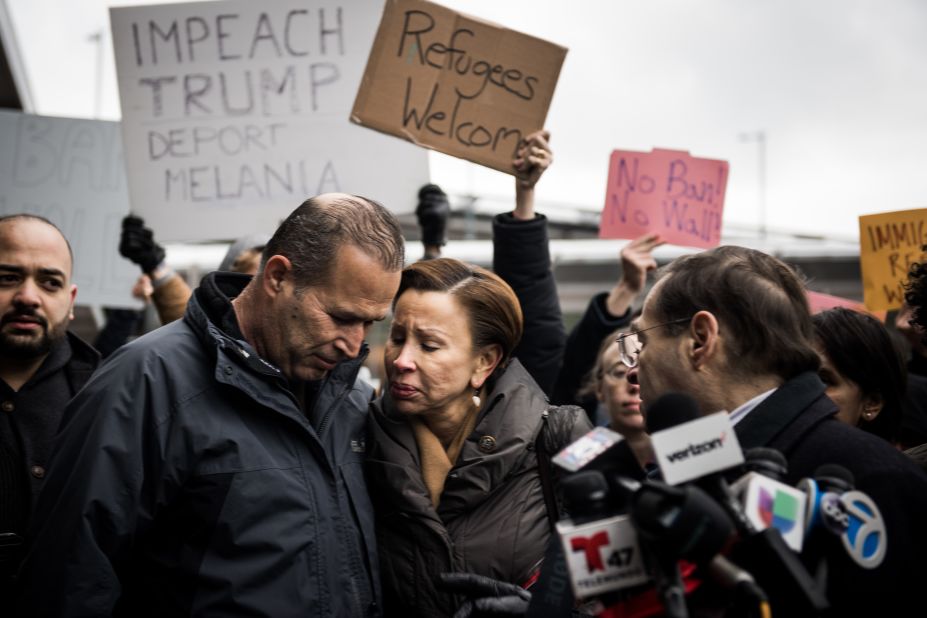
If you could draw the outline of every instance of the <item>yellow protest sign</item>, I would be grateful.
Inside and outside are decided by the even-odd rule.
[[[922,247],[927,243],[927,208],[859,216],[860,234],[860,256],[865,306],[871,311],[885,311],[900,308],[904,300],[904,286],[911,264],[924,260]]]

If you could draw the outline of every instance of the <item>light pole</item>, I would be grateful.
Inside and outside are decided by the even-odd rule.
[[[102,98],[103,94],[102,90],[103,68],[103,41],[104,31],[101,29],[87,36],[87,41],[96,45],[95,91],[94,98],[94,118],[100,119],[102,111]]]
[[[764,130],[759,130],[754,132],[741,133],[738,139],[742,142],[755,142],[758,147],[758,178],[759,214],[760,221],[759,226],[759,234],[761,239],[765,241],[767,237],[766,216],[766,135]]]

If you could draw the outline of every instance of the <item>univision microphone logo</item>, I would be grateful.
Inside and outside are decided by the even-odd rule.
[[[723,447],[728,434],[724,430],[719,437],[698,443],[691,443],[685,448],[668,454],[667,459],[671,462],[676,462],[707,453]]]
[[[732,485],[732,489],[742,502],[744,513],[753,525],[762,530],[773,528],[778,530],[786,544],[794,551],[800,552],[803,546],[805,530],[805,513],[807,509],[807,497],[803,492],[769,477],[753,472],[749,472]]]
[[[758,514],[765,527],[775,527],[784,535],[790,532],[797,523],[799,511],[799,501],[791,495],[777,489],[771,492],[761,486],[757,503]]]

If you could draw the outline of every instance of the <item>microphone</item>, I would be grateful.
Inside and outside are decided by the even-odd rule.
[[[842,466],[834,464],[825,464],[816,469],[813,479],[803,479],[800,484],[807,492],[812,506],[810,516],[806,519],[808,528],[823,528],[838,536],[849,556],[859,566],[866,569],[876,569],[883,561],[887,550],[887,533],[884,519],[877,505],[867,494],[855,489],[855,480],[851,472]]]
[[[571,506],[573,519],[562,522],[566,527],[606,518],[619,513],[609,502],[612,497],[609,486],[601,487],[602,471],[613,467],[615,449],[625,439],[620,434],[603,427],[597,427],[566,447],[552,458],[552,462],[571,473],[576,473],[582,470],[599,470],[599,476],[575,474],[566,477],[559,483],[565,502]],[[568,565],[567,557],[572,551],[565,552],[561,530],[550,537],[537,581],[532,588],[532,598],[529,604],[527,616],[534,618],[558,618],[565,615],[569,615],[575,603],[577,583],[574,573],[578,573]],[[625,494],[631,490],[618,491],[617,495]],[[564,533],[571,534],[568,527]]]
[[[849,516],[841,499],[841,495],[853,489],[855,481],[851,472],[844,467],[834,464],[824,464],[816,469],[812,478],[802,478],[796,486],[807,495],[808,505],[804,522],[805,534],[810,535],[815,530],[820,528],[838,537],[848,530]]]
[[[773,607],[788,614],[821,613],[829,607],[828,601],[817,587],[799,559],[789,548],[779,531],[775,527],[761,528],[747,516],[721,472],[743,463],[744,457],[727,413],[721,412],[702,417],[695,399],[683,394],[671,393],[661,397],[647,408],[647,423],[656,456],[665,480],[672,485],[692,480],[717,501],[734,523],[741,540],[734,548],[733,559],[753,575],[773,601]]]
[[[701,490],[693,486],[674,487],[647,480],[632,497],[631,518],[643,544],[647,548],[658,594],[667,616],[680,617],[688,615],[685,599],[685,592],[677,561],[684,558],[703,564],[719,552],[733,531],[733,526],[724,512]]]
[[[812,570],[817,586],[826,591],[828,572],[826,554],[828,547],[835,548],[840,537],[849,528],[849,518],[845,506],[841,499],[841,494],[851,490],[855,483],[852,473],[840,465],[826,464],[816,468],[812,478],[805,478],[799,481],[798,486],[808,497],[808,507],[805,519],[805,533],[808,538],[802,557]],[[815,532],[818,528],[823,532]]]
[[[718,472],[743,464],[744,456],[726,411],[701,417],[697,402],[690,396],[679,393],[667,393],[647,407],[646,423],[656,457],[664,480],[671,485],[694,481],[723,507],[741,534],[753,534],[757,529],[746,517],[733,495],[727,481]]]
[[[624,439],[622,435],[605,427],[595,427],[575,441],[564,448],[551,458],[551,462],[572,473],[584,469],[593,469],[604,470],[608,469],[618,446]]]
[[[625,511],[621,495],[616,501],[604,475],[597,469],[577,473],[561,481],[565,505],[572,519],[559,521],[556,526],[569,572],[574,596],[583,599],[613,592],[647,583],[650,579],[645,569],[636,531]]]
[[[654,554],[681,558],[694,563],[717,584],[734,591],[736,602],[746,605],[754,610],[768,608],[768,601],[764,591],[756,583],[752,575],[726,558],[721,552],[729,543],[735,532],[734,524],[722,507],[697,486],[690,485],[675,487],[653,482],[646,482],[632,499],[631,516],[642,542],[650,545]]]
[[[789,547],[796,552],[801,552],[805,534],[806,506],[807,500],[806,493],[781,482],[787,471],[787,460],[778,450],[762,447],[757,447],[746,451],[744,468],[748,471],[732,485],[732,490],[740,499],[743,510],[747,518],[758,531],[773,527],[778,530]]]

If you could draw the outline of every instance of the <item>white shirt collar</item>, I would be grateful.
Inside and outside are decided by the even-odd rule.
[[[732,425],[736,425],[739,422],[768,397],[777,389],[773,388],[756,396],[740,406],[730,413],[729,416]]]

